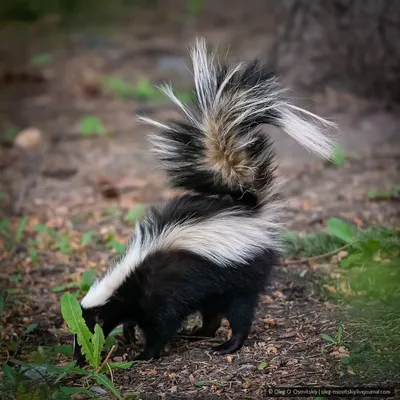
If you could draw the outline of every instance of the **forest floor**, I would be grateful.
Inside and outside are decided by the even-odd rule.
[[[66,290],[78,291],[83,272],[92,269],[99,275],[124,248],[142,205],[164,201],[174,194],[166,187],[164,174],[159,170],[146,141],[147,128],[136,124],[135,113],[143,113],[161,121],[179,114],[153,91],[151,84],[170,79],[184,97],[191,88],[190,75],[182,64],[189,65],[186,50],[196,31],[224,48],[230,43],[233,55],[248,58],[268,47],[268,35],[262,31],[263,21],[254,18],[250,34],[245,22],[261,10],[251,9],[245,17],[235,10],[228,16],[216,6],[211,18],[199,19],[196,27],[172,23],[162,12],[135,17],[136,23],[116,30],[106,25],[102,30],[82,29],[69,33],[56,33],[59,22],[50,20],[34,26],[6,26],[0,36],[1,50],[10,56],[2,71],[18,73],[2,75],[0,98],[0,174],[0,276],[7,289],[7,297],[2,305],[1,362],[6,364],[11,359],[32,360],[71,340],[60,312],[59,297]],[[345,292],[335,298],[340,290],[341,272],[337,258],[328,257],[306,262],[283,265],[276,268],[266,295],[262,297],[250,336],[242,350],[233,356],[219,357],[208,354],[210,347],[229,335],[229,324],[223,323],[216,339],[196,342],[177,337],[158,360],[134,364],[130,369],[113,372],[114,384],[123,395],[135,392],[139,398],[181,398],[201,398],[254,399],[268,396],[268,388],[279,387],[341,385],[345,382],[377,385],[400,384],[398,359],[387,368],[378,365],[373,374],[351,362],[357,330],[364,329],[352,326]],[[338,138],[344,150],[343,160],[335,165],[316,160],[277,130],[270,130],[278,152],[279,172],[289,180],[284,190],[289,198],[289,230],[305,233],[326,232],[328,218],[339,218],[361,229],[376,226],[399,227],[398,193],[388,194],[400,181],[400,119],[398,110],[342,92],[326,91],[306,94],[319,102],[312,109],[337,121],[343,133]],[[400,319],[395,306],[391,320],[399,323],[390,328],[398,347],[385,350],[398,355],[400,341]],[[121,343],[111,357],[115,361],[127,360],[139,347],[127,348]],[[6,37],[16,31],[15,48],[8,53]],[[343,326],[343,337],[334,344],[319,335],[324,334],[337,339],[339,326]],[[317,254],[300,252],[286,257],[298,258]],[[61,365],[68,360],[59,354],[54,362]],[[371,339],[369,352],[375,352],[375,342]],[[397,257],[397,271],[391,273],[394,279],[399,278]],[[70,385],[79,385],[78,380],[70,378]]]

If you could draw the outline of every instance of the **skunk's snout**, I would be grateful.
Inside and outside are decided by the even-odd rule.
[[[82,353],[81,348],[77,342],[77,337],[78,336],[74,335],[73,344],[73,360],[75,360],[76,361],[78,366],[83,366],[85,360]]]

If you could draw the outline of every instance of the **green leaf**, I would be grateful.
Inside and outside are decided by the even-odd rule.
[[[130,208],[126,216],[126,220],[132,222],[136,222],[138,218],[142,215],[145,209],[145,206],[143,205],[138,205],[138,206]]]
[[[306,274],[308,271],[307,269],[306,269],[302,271],[299,275],[302,279]]]
[[[49,228],[45,226],[47,225],[41,224],[39,224],[34,227],[35,230],[41,233],[47,233],[45,234],[49,233]]]
[[[111,369],[126,369],[130,368],[133,364],[133,361],[129,361],[125,362],[112,362],[108,363]],[[104,367],[107,368],[107,366]]]
[[[74,251],[73,250],[70,244],[70,240],[68,236],[60,234],[57,239],[55,244],[55,248],[64,254],[70,254]]]
[[[156,94],[155,90],[151,84],[148,78],[144,77],[141,77],[137,82],[135,86],[135,93],[138,98],[143,99],[149,99],[153,98]]]
[[[30,250],[29,248],[29,256],[33,264],[37,264],[38,263],[38,259],[37,252],[35,249],[31,248]]]
[[[108,336],[108,337],[112,337],[114,336],[123,334],[123,330],[122,326],[118,326],[120,327],[117,327],[111,331],[111,332]]]
[[[84,246],[91,242],[92,240],[93,233],[90,231],[87,232],[82,236],[81,245]]]
[[[81,285],[79,283],[75,282],[71,282],[69,283],[55,287],[51,290],[55,293],[63,291],[69,289],[73,288],[77,288]]]
[[[108,379],[105,375],[101,374],[94,374],[95,379],[98,384],[106,388],[114,394],[118,399],[123,400],[123,398],[119,392],[115,387],[112,381]]]
[[[330,218],[327,223],[328,231],[328,233],[348,243],[352,242],[354,239],[354,227],[344,221],[337,218]]]
[[[196,15],[202,10],[203,6],[203,0],[187,0],[187,9],[190,15],[194,16]]]
[[[206,381],[204,380],[201,380],[197,381],[193,384],[196,386],[201,387],[199,386],[204,386],[206,383]]]
[[[4,232],[5,233],[9,231],[10,227],[10,221],[7,219],[0,219],[0,232]]]
[[[67,357],[72,357],[73,353],[73,349],[72,345],[68,344],[64,344],[56,347],[56,350],[57,354],[61,354]]]
[[[30,64],[34,66],[37,66],[51,63],[53,60],[53,55],[48,53],[42,53],[44,54],[39,54],[32,57],[30,61]]]
[[[112,240],[108,242],[108,246],[115,250],[117,253],[122,254],[125,252],[126,248],[126,246],[122,243],[115,240]]]
[[[329,335],[322,333],[324,334],[320,334],[320,337],[332,343],[337,344],[337,341],[330,336]]]
[[[263,370],[269,365],[265,362],[263,362],[259,364],[258,368],[259,370]]]
[[[15,385],[17,380],[16,378],[16,374],[13,368],[6,364],[3,364],[2,367],[3,372],[3,376],[10,382],[14,385]]]
[[[25,330],[22,335],[26,335],[31,332],[39,326],[39,324],[37,323],[33,323],[29,325]]]
[[[332,162],[337,166],[341,166],[344,164],[345,160],[345,152],[343,148],[339,145],[337,145],[334,150],[332,156]]]
[[[67,324],[71,333],[77,335],[77,339],[78,343],[81,347],[83,356],[84,354],[87,360],[92,367],[95,362],[94,347],[90,340],[94,336],[87,327],[85,322],[82,316],[82,310],[80,305],[78,301],[74,296],[69,293],[65,293],[61,298],[61,309],[63,317]]]
[[[351,254],[340,262],[340,267],[343,268],[348,269],[356,267],[360,267],[367,261],[364,253],[354,253],[356,254]],[[369,258],[368,256],[367,259]]]
[[[89,137],[95,135],[95,134],[100,135],[105,135],[106,133],[105,127],[99,118],[94,116],[87,116],[82,119],[80,125],[81,129],[81,133],[83,137]]]
[[[11,147],[13,145],[14,141],[14,140],[17,135],[21,130],[21,129],[16,126],[10,125],[12,126],[7,126],[3,132],[1,132],[0,137],[0,145],[7,147]]]
[[[88,291],[95,281],[96,279],[96,273],[94,269],[89,269],[85,271],[84,271],[81,278],[80,284],[80,288],[84,291]]]
[[[102,328],[97,324],[96,323],[94,331],[94,334],[91,340],[92,341],[94,350],[93,351],[94,356],[93,367],[96,369],[100,366],[101,356],[105,342],[105,339]]]
[[[118,343],[117,339],[113,336],[110,336],[110,335],[106,338],[105,347],[105,351],[109,352],[114,345],[115,347],[116,349],[118,345]]]
[[[26,225],[28,221],[28,217],[24,216],[21,220],[18,227],[15,237],[15,240],[18,242],[22,239],[24,230],[25,230]]]

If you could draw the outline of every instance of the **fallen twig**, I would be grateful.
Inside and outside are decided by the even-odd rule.
[[[311,257],[301,259],[297,260],[292,260],[282,261],[281,260],[280,265],[284,266],[296,264],[303,264],[307,263],[311,261],[314,261],[326,258],[335,255],[349,247],[355,243],[355,241],[352,242],[347,244],[341,247],[329,252],[319,255]]]
[[[100,373],[98,372],[101,371],[106,364],[107,364],[110,357],[115,348],[115,345],[113,345],[108,353],[106,357],[100,366],[96,371],[96,373]]]

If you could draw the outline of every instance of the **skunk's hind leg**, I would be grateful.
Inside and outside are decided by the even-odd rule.
[[[228,310],[227,315],[230,325],[232,331],[232,335],[230,339],[222,344],[211,349],[211,354],[223,355],[233,353],[240,349],[243,345],[249,334],[251,327],[255,309],[257,304],[257,297],[252,295],[247,297],[241,297],[233,300]]]

